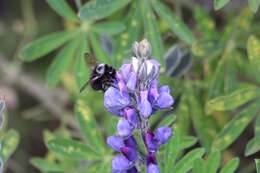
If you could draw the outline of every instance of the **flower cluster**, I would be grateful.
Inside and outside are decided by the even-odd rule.
[[[164,109],[171,108],[174,102],[168,86],[163,86],[159,87],[157,79],[160,70],[160,66],[158,62],[151,58],[151,48],[150,43],[146,40],[144,40],[139,43],[135,42],[133,46],[133,51],[135,55],[132,59],[132,63],[123,65],[117,72],[116,77],[116,83],[113,87],[109,87],[106,91],[104,97],[104,104],[108,111],[120,118],[117,125],[117,135],[108,137],[107,142],[110,147],[121,154],[115,157],[112,161],[112,173],[138,173],[138,167],[139,163],[145,163],[147,167],[147,173],[160,173],[156,158],[156,152],[159,148],[159,146],[166,143],[172,135],[172,129],[169,127],[161,127],[155,130],[154,132],[149,129],[149,117],[159,110]],[[140,152],[135,138],[133,134],[134,130],[138,131],[144,144],[145,144],[146,150],[145,154]]]

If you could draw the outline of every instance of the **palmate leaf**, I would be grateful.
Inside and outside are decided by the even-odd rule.
[[[78,100],[75,109],[75,111],[81,132],[84,137],[89,145],[99,151],[103,152],[105,147],[105,145],[103,141],[102,135],[93,116],[93,113],[90,108],[87,104],[82,101],[84,100]]]
[[[22,48],[19,53],[19,57],[22,59],[26,61],[33,61],[47,54],[53,50],[59,47],[69,40],[73,38],[75,33],[77,33],[77,30],[73,30],[75,31],[66,31],[54,33],[43,37],[31,42]]]
[[[245,108],[234,117],[220,132],[214,140],[212,146],[213,149],[218,149],[221,151],[225,149],[236,140],[246,127],[259,112],[259,103],[257,103],[258,101],[256,100]]]
[[[220,173],[234,173],[237,168],[239,164],[239,159],[237,158],[235,158],[231,160],[221,169]]]
[[[66,70],[70,67],[72,59],[75,55],[76,50],[79,44],[79,40],[75,39],[74,40],[66,45],[57,55],[52,62],[48,69],[47,74],[47,82],[49,86],[53,86],[57,85],[57,84]]]
[[[221,9],[222,8],[228,3],[229,3],[230,0],[214,0],[214,9],[217,10]]]
[[[248,0],[249,6],[250,7],[252,11],[256,13],[260,5],[260,0]]]
[[[86,83],[89,78],[90,74],[90,72],[87,65],[85,61],[85,52],[86,54],[89,50],[89,46],[87,40],[87,34],[85,33],[81,33],[78,37],[80,44],[77,52],[76,53],[76,59],[77,57],[75,64],[75,68],[74,73],[76,82],[78,89],[79,90],[80,90],[82,86]]]
[[[150,42],[151,42],[152,48],[152,53],[158,60],[163,67],[165,63],[163,60],[163,54],[164,50],[160,34],[157,22],[156,21],[155,15],[154,15],[152,10],[150,1],[146,0],[139,1],[140,4],[139,5],[141,12],[142,17],[144,25],[145,33],[145,35]]]
[[[205,149],[201,148],[196,148],[198,149],[195,149],[189,152],[184,156],[182,157],[180,161],[177,162],[175,166],[171,172],[178,173],[184,173],[188,172],[192,168],[194,161],[203,156],[205,152]]]
[[[122,23],[118,21],[111,21],[109,22],[104,22],[95,24],[91,29],[95,32],[99,34],[112,35],[116,35],[120,33],[126,29],[125,25]]]
[[[154,0],[152,1],[153,7],[161,18],[163,20],[168,24],[170,28],[176,35],[178,37],[186,43],[190,45],[194,42],[195,39],[192,33],[186,25],[180,20],[175,16],[173,14],[169,8],[159,1],[158,0]]]
[[[91,0],[82,6],[80,10],[79,15],[82,20],[89,21],[98,20],[107,17],[116,11],[122,8],[128,4],[131,0]]]
[[[65,172],[66,170],[66,166],[62,164],[58,163],[51,162],[41,158],[34,158],[30,160],[31,164],[35,167],[42,171],[43,172]]]
[[[20,139],[20,136],[18,132],[14,130],[10,130],[6,132],[1,140],[2,142],[2,149],[0,151],[0,155],[4,162],[6,162],[14,152],[19,143]]]
[[[259,96],[260,96],[260,91],[258,88],[254,87],[249,87],[251,88],[244,88],[234,92],[228,95],[218,97],[208,101],[206,105],[206,109],[208,113],[210,113],[214,111],[225,111],[234,109],[251,100]]]
[[[54,152],[63,156],[71,159],[82,160],[87,160],[100,159],[102,156],[95,150],[77,141],[69,139],[61,138],[58,138],[48,141],[47,145],[48,149]]]
[[[53,10],[59,14],[61,16],[68,20],[74,21],[78,21],[79,20],[77,16],[74,12],[70,7],[66,1],[67,0],[47,0],[47,2]]]

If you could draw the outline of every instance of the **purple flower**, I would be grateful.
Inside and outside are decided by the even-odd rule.
[[[168,127],[160,127],[153,132],[149,130],[149,117],[157,111],[161,109],[169,108],[173,105],[174,101],[170,94],[170,90],[168,86],[159,86],[157,78],[160,71],[160,64],[155,60],[151,58],[151,44],[146,40],[144,40],[139,43],[135,41],[133,49],[135,55],[132,59],[132,64],[123,64],[116,74],[116,81],[115,86],[111,87],[105,92],[104,99],[104,104],[108,111],[113,114],[121,117],[117,125],[117,130],[118,136],[111,136],[107,138],[107,144],[116,151],[122,154],[117,156],[112,160],[112,173],[138,173],[136,165],[139,158],[143,158],[139,154],[138,145],[134,137],[133,132],[134,130],[138,131],[145,145],[147,153],[146,154],[146,159],[147,173],[160,173],[156,158],[156,153],[160,146],[168,141],[172,134],[172,129]]]
[[[140,113],[143,118],[149,118],[149,117],[152,113],[152,108],[151,104],[148,100],[148,91],[146,90],[144,91],[140,91],[140,96],[138,105],[138,109]]]
[[[105,92],[104,99],[104,105],[107,109],[110,112],[115,115],[121,115],[121,111],[131,103],[131,100],[128,94],[124,92],[124,93],[121,92],[117,89],[113,87],[111,87]]]
[[[155,133],[155,137],[158,142],[158,144],[161,144],[159,145],[167,143],[170,138],[172,134],[172,129],[168,127],[161,127],[157,129]]]
[[[121,118],[118,123],[117,126],[117,130],[119,135],[123,137],[127,137],[131,135],[134,128],[133,127],[125,118]]]
[[[137,152],[134,148],[128,147],[124,147],[120,148],[120,149],[123,154],[129,161],[133,161],[137,160],[138,156],[137,157]]]
[[[132,148],[137,149],[137,143],[134,137],[132,136],[127,137],[129,138],[124,139],[124,141],[125,145]]]
[[[154,133],[150,131],[146,132],[146,133],[144,137],[144,139],[147,149],[148,147],[149,152],[154,152],[158,149],[159,145],[158,147],[158,142],[155,137]]]
[[[111,136],[107,138],[107,143],[110,147],[116,151],[120,152],[120,148],[125,147],[125,144],[122,138],[118,136]]]
[[[133,108],[127,107],[123,110],[123,115],[125,119],[127,119],[130,124],[135,128],[137,128],[139,124],[138,116],[136,112]]]
[[[112,169],[114,172],[117,171],[125,171],[131,168],[132,166],[132,164],[125,156],[121,155],[117,155],[119,156],[115,156],[112,161]]]

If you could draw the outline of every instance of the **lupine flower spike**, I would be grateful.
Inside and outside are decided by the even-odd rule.
[[[119,155],[115,156],[112,161],[112,173],[138,173],[140,164],[141,163],[146,164],[146,173],[158,173],[160,172],[156,157],[156,153],[161,145],[165,144],[172,135],[172,129],[169,127],[160,127],[154,131],[149,130],[149,119],[157,110],[171,108],[174,102],[170,92],[169,86],[159,86],[157,78],[158,78],[160,67],[159,63],[151,57],[151,44],[145,39],[140,42],[135,42],[133,45],[133,50],[134,56],[131,64],[123,64],[121,68],[116,73],[116,82],[113,87],[109,87],[104,94],[104,104],[107,110],[114,115],[120,117],[117,126],[117,135],[111,136],[107,138],[107,143],[111,148],[119,153]],[[141,134],[140,135],[146,148],[145,154],[138,150],[138,146],[135,138],[133,134],[134,130]]]

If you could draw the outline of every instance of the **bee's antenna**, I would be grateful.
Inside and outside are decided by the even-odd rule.
[[[80,89],[80,92],[81,94],[88,85],[90,81],[89,79]]]

